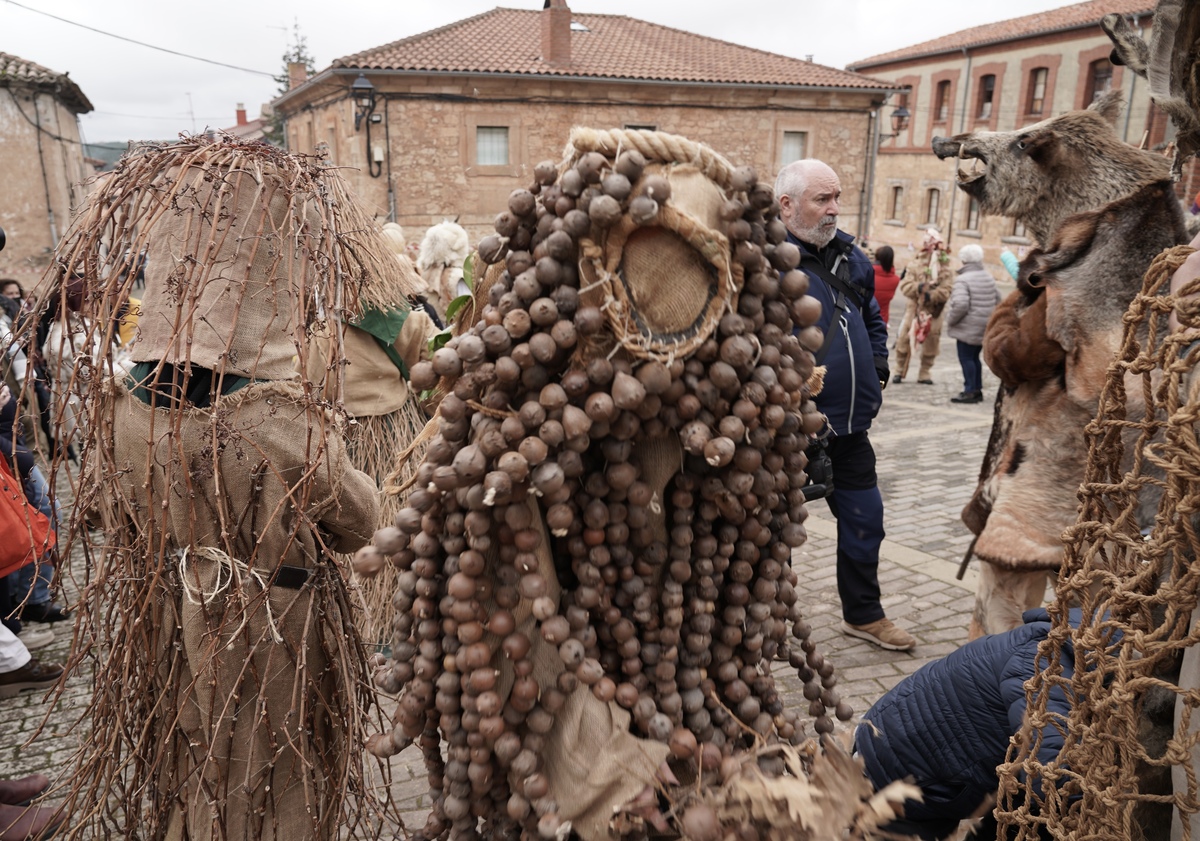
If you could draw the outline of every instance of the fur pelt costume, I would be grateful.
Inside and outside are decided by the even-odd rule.
[[[467,294],[470,290],[463,288],[464,264],[470,252],[470,243],[465,230],[456,223],[447,221],[431,227],[421,241],[419,254],[416,262],[427,291],[428,300],[434,307],[442,321],[446,322],[446,308],[452,300],[462,294]]]
[[[928,382],[931,378],[931,371],[939,351],[944,309],[953,289],[954,275],[949,266],[949,257],[941,237],[934,229],[929,229],[923,242],[922,249],[906,268],[905,277],[900,281],[899,290],[906,300],[906,307],[895,348],[896,354],[895,378],[899,381],[907,376],[910,359],[917,353],[920,358],[918,382]]]
[[[970,638],[1019,627],[1023,610],[1042,603],[1047,574],[1059,569],[1063,555],[1062,533],[1075,522],[1078,510],[1077,491],[1088,455],[1082,432],[1095,413],[1104,377],[1122,333],[1121,319],[1153,257],[1184,239],[1183,219],[1169,182],[1157,182],[1098,210],[1070,217],[1046,249],[1036,249],[1021,262],[1017,288],[993,313],[984,336],[984,360],[1002,382],[995,407],[996,417],[977,488],[962,514],[963,520],[975,535],[974,554],[984,563],[971,624]]]
[[[130,153],[85,205],[56,253],[56,265],[66,277],[80,272],[87,283],[83,311],[99,331],[114,330],[129,284],[112,254],[148,252],[141,312],[129,376],[88,378],[83,454],[71,535],[94,571],[82,595],[72,667],[95,663],[96,684],[86,714],[85,738],[69,780],[74,815],[90,815],[73,831],[155,839],[329,839],[361,829],[361,738],[369,698],[365,659],[353,628],[343,576],[333,558],[368,541],[378,522],[377,486],[347,458],[342,419],[334,412],[341,389],[342,337],[329,325],[353,321],[373,285],[385,284],[392,256],[335,171],[262,144],[196,139]],[[297,374],[295,359],[307,357],[311,335],[325,331],[330,337],[314,380]],[[103,543],[91,546],[83,517],[102,529]]]

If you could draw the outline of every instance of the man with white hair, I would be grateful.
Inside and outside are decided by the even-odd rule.
[[[838,523],[837,577],[844,621],[843,632],[891,650],[909,651],[915,647],[917,640],[884,616],[878,576],[879,549],[884,535],[882,498],[878,488],[875,457],[867,432],[881,405],[882,390],[888,379],[886,328],[874,297],[874,269],[853,238],[836,228],[841,190],[837,174],[826,163],[808,158],[785,166],[777,176],[776,191],[789,240],[802,250],[801,270],[810,278],[809,293],[822,302],[820,326],[826,339],[815,357],[827,369],[822,392],[814,399],[828,422],[827,451],[831,461],[833,491],[826,499]]]
[[[956,403],[982,403],[982,367],[981,356],[984,333],[989,319],[1001,297],[995,280],[983,266],[983,250],[979,245],[969,244],[959,250],[959,259],[962,265],[957,274],[944,316],[947,336],[956,340],[958,356],[964,379],[964,390],[950,401]]]

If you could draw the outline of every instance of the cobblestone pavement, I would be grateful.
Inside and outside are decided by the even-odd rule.
[[[884,395],[884,407],[872,430],[886,512],[886,530],[880,572],[887,615],[916,636],[920,643],[913,653],[890,652],[842,634],[835,571],[835,523],[824,501],[810,505],[809,540],[794,556],[804,610],[820,649],[839,669],[839,690],[859,714],[867,709],[883,692],[930,660],[951,652],[965,640],[975,583],[973,569],[960,582],[954,577],[970,538],[958,515],[974,488],[993,416],[990,399],[981,404],[959,405],[948,402],[963,387],[953,340],[943,339],[931,386],[912,383],[890,384]],[[75,738],[68,730],[87,694],[83,679],[73,677],[61,708],[51,711],[46,728],[29,743],[48,708],[40,695],[0,701],[0,714],[5,722],[0,740],[0,778],[61,770]],[[419,755],[412,748],[391,761],[392,790],[409,828],[421,827],[428,805],[425,775]],[[785,700],[804,707],[799,681],[781,662],[775,668],[783,687]],[[36,655],[59,661],[67,654],[69,629],[63,629],[56,642]],[[994,394],[998,380],[984,369],[985,394]],[[893,328],[899,315],[893,311]]]

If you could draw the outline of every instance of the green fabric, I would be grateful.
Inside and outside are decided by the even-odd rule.
[[[145,385],[152,380],[160,365],[159,361],[144,361],[133,364],[126,381],[126,388],[145,405],[158,406],[162,400],[156,398],[168,397],[168,393],[160,390],[154,392]],[[194,368],[184,399],[198,408],[208,408],[210,404],[211,389],[213,373],[207,369]],[[226,376],[221,379],[221,396],[228,396],[255,382],[252,378],[240,376]],[[178,370],[174,365],[166,364],[163,368],[163,375],[159,381],[160,388],[174,384],[174,376]]]
[[[372,336],[389,359],[397,368],[406,381],[410,377],[406,364],[393,346],[399,337],[410,311],[406,308],[394,308],[389,310],[367,309],[353,325]]]

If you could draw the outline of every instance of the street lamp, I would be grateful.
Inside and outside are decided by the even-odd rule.
[[[886,138],[895,138],[908,129],[911,114],[902,103],[891,113],[890,120],[893,134],[880,134],[881,139]]]
[[[350,87],[352,97],[356,105],[355,120],[355,130],[359,131],[362,120],[373,112],[375,105],[375,86],[366,78],[365,74],[360,73]]]

